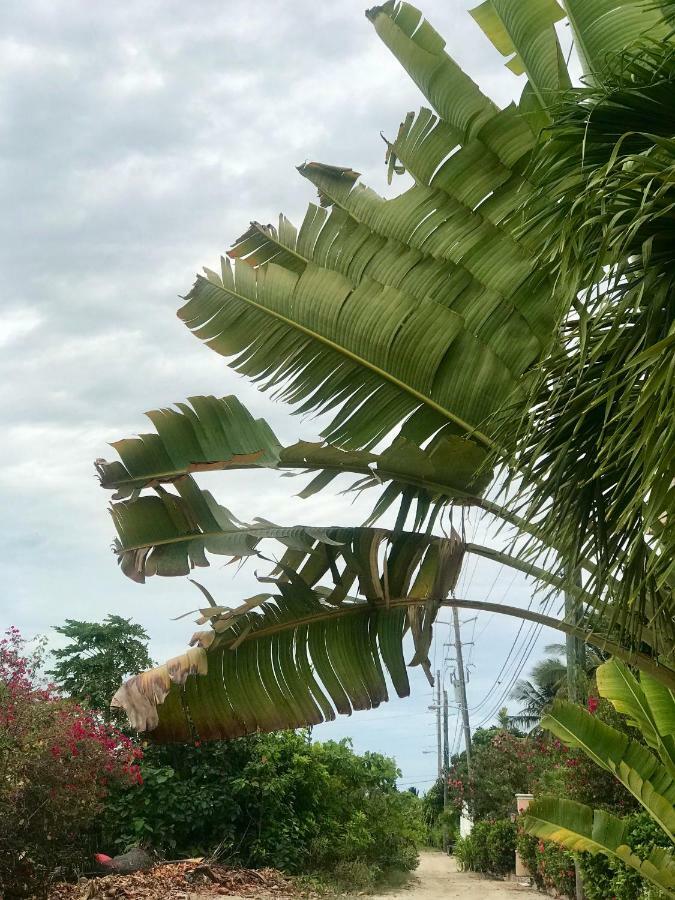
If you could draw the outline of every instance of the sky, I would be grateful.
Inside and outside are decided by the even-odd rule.
[[[225,361],[195,340],[174,314],[201,266],[212,266],[252,219],[273,223],[281,210],[298,225],[314,191],[294,168],[308,159],[357,169],[372,188],[391,196],[408,186],[404,178],[387,187],[381,133],[393,137],[406,112],[423,106],[424,99],[365,19],[362,0],[319,3],[308,0],[191,0],[119,0],[108,4],[79,0],[7,0],[0,13],[0,182],[3,200],[0,247],[0,411],[3,423],[0,475],[0,521],[3,568],[0,626],[18,625],[28,638],[71,618],[99,620],[111,612],[142,622],[151,636],[151,653],[159,661],[182,651],[192,630],[190,620],[172,620],[197,605],[196,591],[182,579],[154,578],[141,587],[120,574],[111,551],[113,528],[91,461],[114,457],[108,442],[146,430],[143,412],[199,394],[237,394],[255,415],[266,417],[282,440],[317,439],[322,421],[296,417],[226,368]],[[430,688],[417,669],[412,673],[413,697],[315,728],[315,739],[353,738],[355,748],[394,754],[402,771],[401,784],[428,788],[435,776],[435,737]],[[472,727],[492,720],[517,672],[559,637],[553,632],[534,634],[514,618],[462,615]],[[372,498],[356,502],[330,491],[300,501],[301,480],[260,472],[213,476],[207,483],[222,503],[246,520],[258,515],[282,523],[357,524],[366,517]],[[472,0],[425,0],[424,14],[447,39],[448,51],[500,106],[517,97],[522,87],[466,12]],[[468,558],[456,594],[462,598],[528,605],[532,586],[491,562]],[[254,565],[237,574],[217,560],[200,578],[225,603],[255,593]],[[449,627],[441,622],[436,629],[432,663],[450,678]],[[473,516],[468,532],[484,542],[494,539]],[[450,720],[451,745],[460,747],[455,703]]]

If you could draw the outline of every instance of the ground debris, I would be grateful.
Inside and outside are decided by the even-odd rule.
[[[273,897],[277,900],[296,900],[301,897],[308,897],[307,892],[300,890],[291,879],[274,869],[241,869],[203,861],[190,860],[178,862],[158,864],[147,870],[125,875],[111,875],[82,879],[76,883],[61,883],[53,885],[48,895],[51,900],[145,900],[193,900],[215,896],[232,896],[258,898]]]

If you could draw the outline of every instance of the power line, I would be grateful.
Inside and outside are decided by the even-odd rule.
[[[484,718],[479,727],[481,727],[493,718],[512,689],[530,658],[542,629],[544,625],[535,624],[533,629],[531,629],[529,642],[522,651],[520,658],[516,664],[514,673],[509,683],[502,693],[497,704],[486,718]],[[553,602],[553,597],[544,606],[544,612],[548,612]]]
[[[505,672],[512,656],[516,651],[515,649],[520,637],[522,631],[525,626],[525,620],[521,620],[520,624],[504,661],[493,683],[484,696],[470,711],[475,713],[487,703],[490,697],[499,687],[502,676]]]

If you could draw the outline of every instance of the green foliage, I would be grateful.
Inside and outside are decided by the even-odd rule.
[[[526,832],[546,840],[553,840],[572,850],[599,853],[621,861],[658,887],[675,892],[675,862],[672,856],[672,844],[675,831],[675,780],[672,774],[675,764],[673,737],[675,733],[675,696],[663,686],[645,674],[640,681],[621,663],[611,659],[597,670],[596,676],[599,692],[626,718],[629,725],[639,728],[641,737],[654,752],[642,743],[605,724],[578,706],[557,702],[542,724],[568,745],[582,750],[593,762],[613,775],[634,797],[663,832],[669,843],[666,849],[653,846],[646,858],[641,857],[630,844],[629,823],[607,812],[565,798],[541,797],[531,804],[522,820]]]
[[[274,390],[300,412],[331,413],[322,436],[331,446],[282,448],[265,422],[255,420],[236,400],[194,397],[177,411],[159,410],[150,414],[157,433],[116,443],[120,461],[96,463],[104,487],[116,490],[111,508],[122,570],[137,581],[154,574],[176,576],[208,564],[207,553],[248,553],[263,530],[307,539],[310,529],[279,529],[262,522],[237,531],[230,513],[197,485],[192,473],[217,469],[291,466],[319,471],[304,495],[317,491],[345,470],[361,476],[357,488],[386,483],[372,518],[398,503],[397,535],[413,517],[413,531],[432,530],[440,515],[455,499],[487,508],[527,533],[543,534],[539,515],[525,519],[482,498],[491,477],[486,455],[511,450],[512,438],[497,441],[498,419],[507,408],[511,425],[529,412],[531,373],[561,341],[555,331],[576,298],[576,286],[557,281],[558,269],[520,229],[522,202],[540,185],[528,170],[534,148],[550,141],[548,108],[571,84],[555,27],[564,12],[557,2],[490,0],[473,12],[476,20],[514,71],[528,76],[520,103],[500,110],[445,51],[445,41],[411,4],[389,1],[368,11],[368,19],[432,106],[407,115],[386,153],[390,174],[407,170],[414,183],[397,198],[385,199],[361,184],[356,170],[311,162],[298,168],[320,193],[298,230],[282,215],[277,228],[253,222],[222,259],[218,270],[199,275],[179,313],[188,330],[262,390]],[[364,614],[344,644],[358,649],[343,654],[333,616],[320,601],[348,590],[329,553],[327,564],[304,566],[304,556],[289,559],[272,577],[288,589],[309,573],[312,588],[325,576],[311,603],[305,594],[291,611],[283,589],[263,611],[267,625],[281,612],[288,633],[261,643],[260,659],[242,636],[241,668],[221,648],[217,623],[197,641],[201,648],[131,684],[117,698],[140,730],[154,730],[157,741],[188,740],[192,734],[179,715],[184,700],[203,737],[215,739],[310,724],[338,713],[374,706],[388,698],[381,676],[385,654],[374,653],[373,622]],[[657,40],[668,32],[657,7],[627,17],[619,0],[568,0],[569,23],[587,75],[646,31]],[[652,360],[631,354],[630,328],[625,352],[611,358],[628,389],[617,400],[641,421],[625,433],[639,433],[640,454],[618,440],[611,463],[628,459],[631,471],[670,459],[660,440],[646,442],[644,423],[668,421],[669,368],[659,365],[649,391],[656,399],[643,419],[635,395]],[[406,609],[405,618],[415,641],[415,664],[425,665],[432,623],[453,582],[426,573],[422,593],[427,607]],[[673,517],[665,516],[670,479],[646,486],[639,477],[630,483],[631,511],[646,506],[645,520],[669,532]],[[364,684],[366,697],[328,697],[319,689],[342,654],[350,661],[334,678],[352,695]],[[330,641],[316,640],[327,654],[306,654],[306,622],[321,630],[320,614],[331,620]],[[635,209],[642,208],[632,166],[615,165],[610,180],[628,189]],[[233,643],[254,618],[248,609],[230,613]],[[616,419],[593,408],[588,416],[594,435]],[[657,346],[665,321],[655,311],[646,348]],[[662,246],[630,234],[644,261]],[[589,479],[569,479],[569,494],[589,496]],[[232,693],[219,676],[226,657],[235,668]],[[578,127],[571,147],[575,165],[586,140]],[[648,613],[639,595],[634,630],[640,633]],[[541,195],[553,210],[562,208],[554,191],[546,192],[547,168]],[[580,410],[566,408],[562,446]],[[581,503],[573,513],[588,528],[597,522]],[[407,546],[399,556],[399,571],[415,569]],[[594,469],[598,456],[590,451],[574,460]],[[616,652],[632,653],[636,644],[630,633]],[[604,273],[606,254],[590,252],[582,246]],[[659,584],[670,556],[657,554]],[[382,643],[394,648],[394,630],[388,627]],[[607,503],[616,526],[624,511]],[[357,581],[372,581],[372,573],[362,566]],[[640,174],[662,159],[655,151]],[[351,660],[365,654],[365,673]],[[216,654],[209,670],[208,649],[213,641]],[[599,572],[605,561],[589,550]],[[605,495],[601,489],[591,498],[597,507]],[[664,669],[643,657],[660,678]],[[540,568],[541,581],[559,586]],[[596,224],[593,203],[584,214]],[[657,134],[667,144],[667,122]],[[670,210],[664,190],[660,212]],[[585,344],[576,335],[567,349]],[[376,573],[385,593],[388,577]],[[625,266],[618,281],[629,281]]]
[[[409,870],[417,865],[417,848],[425,836],[420,802],[412,793],[396,790],[397,770],[394,761],[378,754],[355,755],[347,741],[313,744],[306,733],[283,732],[225,742],[147,747],[142,765],[144,783],[140,791],[119,791],[109,807],[106,825],[107,840],[121,849],[139,842],[174,856],[202,854],[217,850],[228,860],[251,866],[272,865],[290,872],[346,872],[345,867],[363,865],[373,874],[395,868]]]
[[[551,352],[534,373],[531,403],[513,450],[520,498],[515,501],[524,517],[540,522],[543,541],[558,550],[556,567],[574,571],[592,558],[584,588],[600,602],[601,615],[625,635],[646,641],[668,663],[674,647],[672,559],[675,551],[674,492],[672,478],[674,388],[672,378],[674,294],[672,187],[675,168],[675,49],[672,40],[645,40],[622,47],[602,61],[592,85],[570,91],[554,104],[550,139],[539,145],[531,175],[534,188],[525,210],[529,236],[543,266],[572,299],[573,309],[563,322]],[[514,439],[513,419],[504,422],[504,442]]]
[[[500,876],[513,871],[515,859],[516,833],[516,826],[509,818],[495,821],[482,821],[475,823],[470,834],[466,837],[460,837],[455,843],[453,853],[462,869]]]
[[[225,739],[252,733],[312,725],[358,709],[374,708],[389,698],[387,675],[400,698],[411,691],[402,647],[405,633],[410,631],[415,651],[410,665],[420,665],[428,673],[433,621],[441,603],[457,583],[465,544],[453,529],[447,539],[405,531],[364,528],[317,528],[235,524],[227,510],[203,503],[201,525],[210,535],[209,539],[167,494],[167,540],[148,557],[135,543],[149,521],[153,532],[157,526],[152,497],[126,533],[126,552],[136,559],[138,571],[185,564],[200,542],[231,555],[243,556],[255,552],[260,541],[274,538],[287,550],[264,581],[276,585],[276,592],[255,595],[235,610],[213,604],[200,610],[199,625],[209,621],[212,627],[193,636],[192,649],[168,663],[134,677],[118,689],[112,703],[125,709],[133,726],[139,731],[154,730],[154,740]],[[192,481],[183,481],[180,492],[205,499]],[[317,584],[325,575],[333,579],[332,589]],[[190,538],[175,543],[176,529]],[[209,524],[220,515],[220,524]]]
[[[508,818],[515,810],[515,793],[526,793],[531,791],[541,778],[545,777],[560,760],[560,753],[551,741],[539,735],[523,737],[516,733],[499,728],[477,729],[472,738],[472,774],[469,778],[465,751],[453,758],[449,774],[449,793],[452,804],[459,810],[465,802],[474,820]]]
[[[451,804],[444,810],[444,798],[443,779],[438,779],[427,791],[421,799],[423,817],[426,828],[425,845],[439,849],[443,848],[445,835],[453,845],[459,826],[460,813],[458,808]]]
[[[74,699],[100,711],[108,718],[110,699],[124,679],[154,665],[148,653],[148,635],[142,626],[116,615],[109,615],[100,623],[67,619],[64,625],[55,627],[54,631],[69,639],[67,645],[51,652],[57,661],[53,669],[48,672],[62,691]]]
[[[641,900],[648,897],[652,900],[660,900],[667,897],[665,893],[650,885],[633,869],[628,867],[618,860],[599,855],[593,856],[584,852],[579,858],[585,893],[587,900],[604,900],[608,897],[614,897],[618,900]],[[640,859],[646,860],[654,847],[668,847],[669,843],[664,834],[644,812],[630,817],[628,835],[631,847]]]
[[[516,715],[509,717],[509,721],[517,726],[529,729],[536,727],[539,723],[544,713],[549,707],[564,684],[567,671],[566,665],[558,654],[540,660],[531,670],[529,678],[518,680],[511,693],[511,697],[519,703],[521,707]]]
[[[542,841],[519,830],[516,843],[518,851],[536,885],[540,889],[554,889],[561,895],[574,897],[575,879],[574,856],[555,843]],[[608,895],[603,895],[603,900],[607,900]]]

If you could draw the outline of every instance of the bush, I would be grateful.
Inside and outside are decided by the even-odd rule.
[[[505,819],[515,812],[515,794],[534,791],[541,779],[549,777],[551,772],[556,770],[565,754],[560,745],[545,737],[536,735],[524,737],[501,728],[478,729],[472,738],[472,777],[469,778],[465,752],[453,758],[449,774],[449,801],[459,810],[466,804],[474,820],[493,819]]]
[[[378,754],[356,755],[347,741],[312,744],[307,734],[288,732],[192,746],[147,747],[142,763],[143,785],[139,791],[117,790],[109,805],[105,828],[110,844],[122,849],[138,843],[174,856],[207,854],[217,849],[225,859],[249,866],[273,865],[289,872],[332,872],[350,862],[383,871],[391,869],[411,870],[417,863],[417,848],[425,836],[420,799],[408,792],[399,792],[396,787],[397,770],[394,761]]]
[[[101,814],[111,783],[137,784],[141,778],[137,762],[141,754],[127,737],[75,703],[60,698],[51,687],[40,687],[37,680],[40,655],[26,656],[24,642],[16,629],[10,628],[0,643],[0,849],[0,895],[19,896],[45,892],[50,873],[58,863],[67,869],[83,863],[82,850],[88,830]]]
[[[575,894],[575,878],[574,857],[560,846],[552,842],[544,842],[535,837],[519,832],[516,843],[518,851],[536,885],[540,889],[554,889],[557,893],[573,898]],[[603,900],[607,900],[607,896],[603,896]]]
[[[476,823],[468,836],[457,840],[454,847],[454,855],[462,869],[498,876],[502,876],[514,870],[516,839],[516,826],[509,820],[498,820],[493,822],[483,821]]]
[[[331,874],[337,889],[341,891],[350,893],[357,892],[368,892],[374,889],[381,874],[380,870],[375,866],[370,866],[362,860],[346,860],[336,863]]]
[[[444,836],[447,834],[449,845],[454,845],[458,834],[460,815],[459,811],[453,804],[444,809],[444,800],[443,779],[438,779],[424,795],[421,800],[423,818],[426,829],[426,834],[424,840],[425,846],[441,849],[444,843]]]

